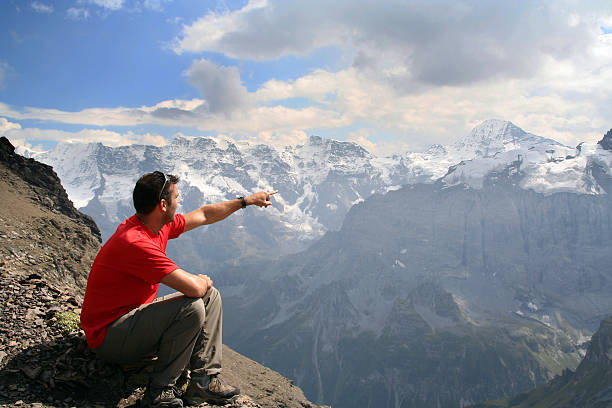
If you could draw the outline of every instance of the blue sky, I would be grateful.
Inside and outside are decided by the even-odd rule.
[[[612,63],[612,5],[607,1],[406,1],[294,1],[67,0],[5,0],[0,3],[0,132],[15,144],[42,150],[62,141],[101,142],[111,146],[136,143],[165,144],[178,133],[190,136],[204,135],[279,145],[302,143],[311,134],[357,142],[380,156],[408,150],[421,150],[433,143],[452,143],[484,119],[497,118],[509,120],[528,131],[573,145],[581,141],[595,141],[612,126]]]

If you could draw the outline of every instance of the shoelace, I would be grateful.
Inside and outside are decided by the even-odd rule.
[[[161,392],[160,397],[162,399],[171,399],[175,398],[175,392],[174,388],[169,388]]]

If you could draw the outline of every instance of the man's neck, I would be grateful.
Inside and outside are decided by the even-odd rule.
[[[161,229],[161,226],[159,222],[154,222],[153,217],[146,215],[135,213],[136,217],[143,223],[145,227],[155,234],[158,234],[160,229]]]

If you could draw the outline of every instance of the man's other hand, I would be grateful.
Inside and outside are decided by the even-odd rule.
[[[259,207],[267,207],[272,204],[270,200],[270,197],[278,192],[278,190],[268,192],[262,191],[251,195],[245,198],[247,205],[255,205]]]
[[[206,275],[202,274],[198,274],[197,276],[203,281],[206,286],[206,292],[213,286],[213,282],[211,278]]]
[[[195,298],[204,296],[207,291],[211,288],[213,284],[211,279],[207,276],[201,274],[197,275],[189,273],[179,268],[162,278],[160,282],[182,293],[186,296]]]

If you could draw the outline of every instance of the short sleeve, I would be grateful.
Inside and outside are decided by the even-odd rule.
[[[129,247],[130,256],[125,258],[125,266],[124,270],[130,274],[151,284],[159,283],[164,277],[179,268],[163,251],[152,242],[148,241],[144,241]]]
[[[183,214],[176,214],[173,221],[168,225],[169,229],[168,234],[168,239],[174,239],[179,237],[184,231],[186,222]]]

